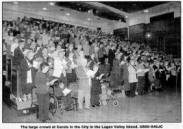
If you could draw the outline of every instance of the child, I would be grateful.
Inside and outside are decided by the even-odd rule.
[[[100,95],[100,105],[107,105],[108,93],[107,87],[106,83],[102,82],[101,83],[101,87],[102,93]]]

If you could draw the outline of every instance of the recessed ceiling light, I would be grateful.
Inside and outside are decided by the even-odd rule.
[[[88,13],[92,13],[92,10],[88,10]]]
[[[70,16],[70,13],[66,13],[67,16]]]
[[[89,18],[86,20],[90,21],[92,19]]]
[[[19,3],[16,1],[14,2],[12,3],[16,5]]]
[[[48,3],[52,6],[54,6],[56,4],[53,2]]]
[[[147,9],[143,11],[146,13],[148,13],[150,11]]]
[[[45,7],[41,9],[46,10],[48,9]]]

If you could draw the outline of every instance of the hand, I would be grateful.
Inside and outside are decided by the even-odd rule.
[[[45,84],[48,86],[51,84],[48,82]]]
[[[94,71],[97,72],[99,67],[96,65],[94,67]]]
[[[64,84],[62,83],[60,83],[59,86],[62,90],[64,88]]]
[[[104,75],[105,74],[101,74],[99,77],[100,80]]]

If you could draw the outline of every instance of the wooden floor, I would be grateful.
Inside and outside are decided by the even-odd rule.
[[[65,112],[62,114],[58,113],[53,117],[49,116],[53,119],[52,120],[48,122],[104,122],[159,122],[168,122],[172,123],[176,122],[181,122],[181,97],[180,93],[178,94],[177,94],[173,91],[166,91],[162,92],[157,92],[142,96],[137,96],[133,98],[121,97],[119,99],[119,104],[116,106],[114,106],[112,101],[109,102],[108,105],[95,108],[91,108],[90,110],[85,109],[81,111],[69,111]],[[3,122],[22,122],[20,123],[27,122],[39,122],[36,118],[36,114],[33,114],[25,116],[21,116],[19,117],[14,109],[7,106],[7,105],[3,103],[2,108],[3,106]]]

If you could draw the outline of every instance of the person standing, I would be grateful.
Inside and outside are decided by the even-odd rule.
[[[115,89],[121,87],[121,81],[122,83],[121,77],[122,79],[121,72],[120,61],[121,55],[119,54],[117,54],[113,62],[113,66],[110,77],[110,86]]]
[[[103,64],[105,63],[105,53],[106,53],[102,42],[99,46],[98,54],[98,58],[100,63]]]
[[[22,40],[20,40],[19,43],[19,45],[14,51],[13,64],[17,67],[15,68],[19,69],[21,61],[22,61],[23,58],[24,60],[23,48],[24,50],[25,42]]]
[[[87,66],[87,61],[83,53],[83,56],[78,59],[77,62],[78,67],[76,69],[76,74],[79,80],[78,81],[79,88],[78,89],[78,102],[80,111],[82,108],[83,110],[83,100],[85,100],[85,108],[88,109],[90,108],[91,91],[91,87],[92,83],[91,78],[94,77],[94,76],[98,69],[98,67],[94,67],[94,70],[93,71],[88,69]]]
[[[144,64],[141,59],[138,59],[137,61],[138,63],[136,67],[137,69],[137,74],[138,82],[138,86],[137,91],[139,95],[144,95],[145,93],[145,89],[144,91],[145,85],[145,74],[148,70],[149,69],[145,69]]]
[[[91,80],[92,81],[91,92],[91,106],[93,107],[98,106],[100,105],[99,98],[100,100],[99,94],[101,94],[101,89],[100,80],[100,76],[102,73],[100,66],[99,69]],[[92,70],[94,70],[94,68],[97,62],[96,62],[94,58],[94,53],[91,57],[89,68]]]
[[[49,89],[48,91],[49,87],[48,88],[49,84],[49,81],[48,83],[49,79],[47,73],[49,69],[49,65],[47,63],[43,62],[40,66],[40,71],[37,72],[35,79],[36,92],[38,104],[39,106],[39,120],[43,122],[46,122],[46,120],[49,120],[49,113],[48,115],[49,111]]]
[[[87,59],[89,58],[90,51],[90,47],[89,42],[85,39],[83,46],[83,48],[84,54]]]
[[[130,97],[134,97],[135,95],[136,88],[138,80],[137,79],[136,69],[134,65],[135,63],[132,59],[128,65],[128,70],[129,74],[128,78],[130,86],[130,94],[129,95]]]
[[[127,63],[125,59],[123,59],[120,64],[121,68],[121,71],[123,83],[124,91],[125,91],[125,95],[128,96],[130,95],[130,90],[129,77],[129,73]]]
[[[21,90],[23,90],[19,92],[23,94],[20,94],[20,97],[23,97],[23,100],[26,101],[31,99],[31,92],[32,88],[34,85],[34,78],[35,72],[33,66],[32,61],[34,54],[31,50],[26,50],[25,52],[24,50],[25,56],[25,58],[23,58],[20,64],[20,73],[21,77],[20,75],[21,81]]]
[[[113,61],[115,57],[115,52],[114,48],[115,50],[114,46],[110,46],[112,47],[109,49],[108,55],[108,59],[110,66],[110,72],[112,69],[113,65]]]

